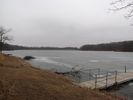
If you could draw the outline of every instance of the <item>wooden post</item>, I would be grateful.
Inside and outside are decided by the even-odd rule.
[[[115,83],[117,83],[117,71],[115,71]]]
[[[106,88],[107,88],[108,76],[108,71],[106,74]]]
[[[91,81],[91,70],[89,70],[89,77]]]
[[[97,87],[97,75],[95,75],[95,90]]]
[[[81,77],[79,75],[79,84],[80,82]]]
[[[100,68],[98,68],[98,73],[100,79]]]
[[[125,74],[126,72],[126,65],[125,67]]]

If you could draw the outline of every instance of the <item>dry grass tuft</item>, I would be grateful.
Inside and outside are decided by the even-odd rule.
[[[7,82],[3,82],[5,81],[0,80],[0,100],[8,100],[12,99],[14,93],[12,89],[12,88],[9,87],[6,83]]]
[[[110,93],[104,93],[86,88],[83,88],[77,85],[71,83],[74,81],[72,80],[67,77],[61,76],[63,75],[58,75],[54,73],[34,67],[27,63],[22,59],[17,57],[9,56],[0,54],[0,57],[4,57],[2,59],[0,58],[0,67],[0,100],[126,100],[122,97],[118,97],[116,94]]]

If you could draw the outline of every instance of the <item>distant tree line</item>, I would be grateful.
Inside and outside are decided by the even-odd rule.
[[[129,52],[133,52],[133,41],[122,41],[124,42],[119,42],[105,43],[101,44],[91,45],[87,44],[89,45],[84,45],[80,47],[80,50],[84,50],[97,51],[122,51]]]
[[[15,45],[3,44],[3,50],[79,50],[94,51],[120,51],[129,52],[133,52],[133,41],[124,41],[120,42],[116,42],[106,43],[99,44],[93,45],[95,44],[89,44],[81,46],[79,49],[76,47],[66,47],[62,48],[58,47],[31,47],[23,46]]]
[[[4,50],[10,50],[10,45],[5,43],[1,43],[2,47],[0,45],[0,51],[1,49]]]
[[[78,48],[76,47],[62,47],[64,48],[56,47],[31,47],[23,46],[15,45],[3,44],[3,50],[78,50]]]

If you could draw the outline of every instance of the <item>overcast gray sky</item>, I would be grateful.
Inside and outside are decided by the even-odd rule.
[[[128,20],[122,16],[127,14],[128,10],[118,11],[120,12],[115,13],[111,12],[107,14],[108,10],[108,8],[113,8],[110,4],[113,0],[0,0],[0,26],[4,26],[7,29],[12,28],[13,31],[7,34],[14,36],[14,40],[11,44],[27,46],[43,46],[66,47],[71,46],[75,47],[79,47],[85,44],[94,44],[105,43],[122,41],[129,40],[133,40],[133,26],[129,26],[133,23],[133,18],[128,19]]]

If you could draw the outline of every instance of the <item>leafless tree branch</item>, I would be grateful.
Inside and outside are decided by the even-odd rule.
[[[11,31],[13,29],[7,29],[7,30],[2,26],[0,26],[0,36],[1,36]]]
[[[110,4],[113,5],[120,2],[122,3],[124,0],[117,0],[119,1],[115,1]]]
[[[1,54],[2,52],[2,45],[6,42],[4,41],[9,41],[10,43],[13,39],[13,36],[10,36],[6,34],[12,30],[13,29],[6,29],[2,26],[0,26],[0,38],[1,50]]]
[[[3,41],[1,42],[5,43],[5,41],[9,41],[9,42],[13,41],[13,37],[11,36],[3,36]]]
[[[115,4],[117,3],[121,3],[125,1],[123,0],[117,0],[119,1],[115,1],[110,4],[115,6],[114,7],[113,9],[109,9],[109,12],[112,11],[116,12],[121,10],[130,8],[132,10],[129,10],[129,13],[127,15],[123,16],[127,19],[133,16],[133,2],[131,2],[125,5],[126,6],[116,7]]]

